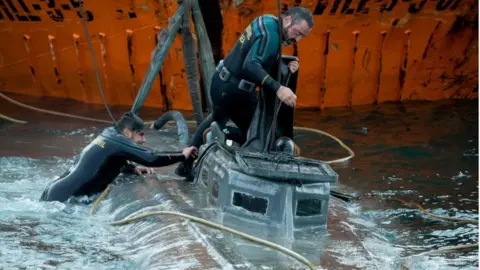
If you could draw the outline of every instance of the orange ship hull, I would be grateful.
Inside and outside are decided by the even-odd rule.
[[[295,47],[284,48],[284,54],[297,53],[300,60],[297,107],[333,107],[372,104],[389,101],[430,100],[457,98],[478,98],[478,2],[471,0],[382,0],[378,1],[358,0],[292,0],[282,2],[282,7],[298,4],[308,8],[314,13],[315,25],[311,35],[305,38]],[[68,98],[88,103],[102,103],[98,88],[91,58],[78,11],[78,2],[71,0],[0,0],[0,91],[22,94]],[[89,31],[91,35],[106,99],[110,105],[132,105],[146,72],[156,41],[156,34],[168,24],[168,18],[176,12],[177,0],[111,0],[97,1],[87,0],[85,4]],[[215,0],[199,0],[217,62],[230,50],[247,24],[255,17],[265,13],[276,14],[276,1],[247,0],[243,1]],[[188,92],[182,50],[182,39],[180,33],[174,41],[153,86],[145,105],[167,109],[192,110],[191,101]]]

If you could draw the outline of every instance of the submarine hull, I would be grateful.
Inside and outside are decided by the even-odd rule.
[[[209,202],[221,209],[225,214],[237,217],[249,223],[285,229],[287,234],[293,233],[294,230],[315,226],[326,226],[330,196],[330,184],[337,181],[338,176],[326,163],[290,156],[286,159],[278,157],[284,153],[258,155],[257,153],[246,152],[241,149],[233,150],[219,144],[211,143],[204,145],[200,148],[201,156],[195,170],[194,184],[199,187],[208,191]],[[261,165],[263,171],[253,169],[252,163]],[[312,164],[322,169],[312,172]],[[283,175],[288,177],[278,177]]]

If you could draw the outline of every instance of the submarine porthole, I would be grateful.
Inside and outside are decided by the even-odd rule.
[[[302,199],[297,201],[296,216],[310,216],[321,215],[322,213],[322,200],[316,199]]]
[[[246,209],[248,211],[258,213],[265,215],[267,210],[268,204],[268,200],[264,198],[261,198],[257,197],[244,193],[236,191],[234,191],[233,195],[232,204],[239,207]]]

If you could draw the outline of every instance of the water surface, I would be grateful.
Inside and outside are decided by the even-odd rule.
[[[347,163],[331,165],[339,175],[339,182],[334,188],[339,191],[360,194],[363,199],[349,204],[335,199],[330,200],[330,211],[326,230],[314,229],[297,232],[295,242],[267,228],[241,226],[242,222],[223,220],[233,227],[291,248],[311,260],[321,269],[478,269],[478,249],[413,257],[407,257],[443,247],[478,242],[478,225],[439,220],[421,213],[418,209],[404,205],[394,199],[416,202],[435,214],[478,219],[478,101],[443,101],[427,103],[419,102],[405,105],[387,104],[349,109],[342,108],[319,111],[300,111],[296,113],[295,125],[321,129],[339,137],[355,151],[355,157]],[[222,217],[217,210],[201,202],[202,196],[174,175],[172,166],[157,169],[157,175],[145,177],[136,176],[122,177],[116,182],[108,196],[100,203],[94,216],[89,215],[90,205],[85,203],[96,198],[76,198],[66,203],[37,201],[44,186],[64,172],[72,163],[72,156],[78,154],[87,143],[99,133],[106,125],[28,111],[2,101],[2,114],[28,121],[28,125],[14,124],[0,120],[0,240],[0,265],[5,269],[283,269],[304,269],[302,265],[284,255],[253,244],[238,237],[170,216],[154,217],[120,227],[109,226],[108,222],[150,210],[159,209],[177,211],[221,221]],[[336,159],[348,154],[334,141],[324,136],[304,131],[295,131],[295,140],[302,149],[303,156],[325,160]],[[72,102],[14,96],[31,105],[105,119],[109,117],[102,106],[88,106]],[[174,128],[170,127],[158,134],[151,133],[149,144],[158,149],[178,149]],[[141,112],[144,119],[154,119],[162,113],[158,110],[149,109]],[[129,108],[113,108],[116,117]]]

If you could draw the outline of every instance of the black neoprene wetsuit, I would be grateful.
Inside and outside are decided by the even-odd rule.
[[[157,153],[138,146],[129,138],[117,132],[114,127],[105,128],[102,133],[83,149],[76,163],[63,175],[49,184],[42,193],[40,200],[51,201],[64,201],[73,196],[91,195],[101,192],[122,172],[133,172],[134,166],[126,161],[132,161],[150,167],[160,167],[186,160],[182,152],[167,152]]]
[[[272,15],[263,15],[254,19],[247,27],[226,57],[224,61],[224,66],[230,71],[232,75],[239,79],[244,79],[264,88],[268,91],[277,92],[281,84],[276,80],[272,78],[272,74],[275,78],[279,57],[279,48],[278,19]],[[210,90],[213,106],[213,113],[206,118],[197,129],[190,142],[190,146],[200,147],[203,142],[202,138],[205,130],[215,121],[223,128],[226,122],[230,119],[236,124],[241,131],[240,142],[241,145],[246,139],[246,135],[253,117],[257,103],[256,91],[247,92],[243,90],[239,89],[239,85],[231,81],[223,81],[219,76],[218,69],[213,75]]]

